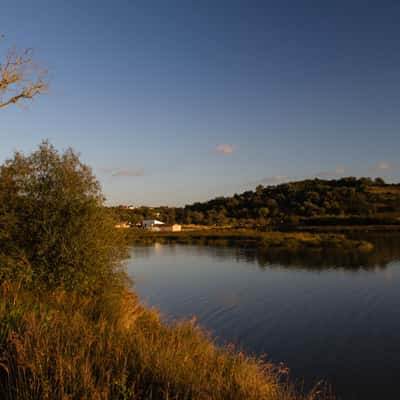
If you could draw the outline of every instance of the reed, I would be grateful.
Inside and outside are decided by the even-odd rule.
[[[2,398],[6,400],[61,399],[202,399],[238,399],[262,400],[329,399],[333,397],[321,386],[304,395],[298,393],[288,381],[286,369],[235,350],[232,346],[220,347],[193,321],[165,325],[157,312],[141,305],[133,292],[125,289],[117,296],[118,301],[104,303],[104,299],[74,295],[60,290],[49,293],[33,294],[8,283],[1,286],[0,314],[0,347],[1,351],[0,378]]]

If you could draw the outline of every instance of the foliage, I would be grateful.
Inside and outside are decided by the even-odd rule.
[[[16,152],[12,159],[7,160],[0,168],[0,259],[2,263],[0,271],[1,280],[7,279],[22,280],[36,287],[47,289],[62,286],[83,291],[92,291],[99,290],[107,284],[117,280],[116,268],[123,250],[117,233],[113,227],[113,221],[108,210],[103,205],[103,197],[99,184],[88,167],[81,162],[77,154],[70,148],[61,154],[47,142],[43,142],[37,150],[28,155]]]
[[[133,210],[129,210],[122,207],[116,208],[119,218],[136,224],[145,218],[157,218],[170,223],[178,223],[206,225],[253,227],[261,227],[283,225],[296,225],[315,217],[341,217],[340,223],[351,223],[351,219],[347,220],[343,217],[366,217],[371,218],[376,215],[375,220],[381,220],[385,217],[385,223],[397,223],[400,215],[400,185],[393,185],[385,184],[381,178],[374,179],[348,177],[336,180],[313,179],[265,187],[258,185],[255,191],[249,191],[229,197],[219,197],[203,203],[198,202],[181,208],[165,207],[139,207]]]
[[[236,194],[232,197],[214,199],[204,203],[197,203],[185,207],[185,212],[200,212],[207,215],[212,211],[219,213],[223,212],[227,217],[235,221],[251,220],[256,221],[261,218],[270,220],[268,222],[273,224],[292,223],[297,220],[290,219],[296,217],[305,219],[316,216],[335,215],[368,215],[381,211],[400,211],[400,187],[395,187],[397,192],[389,193],[382,190],[385,186],[393,189],[393,185],[385,185],[381,179],[375,182],[367,178],[356,179],[351,177],[337,180],[326,180],[316,179],[271,186],[263,188],[259,186],[255,191],[248,191],[241,194]],[[378,193],[370,190],[379,185],[382,192]]]

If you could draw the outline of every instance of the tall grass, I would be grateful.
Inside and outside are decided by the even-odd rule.
[[[229,347],[217,347],[207,334],[192,322],[182,322],[168,326],[162,323],[157,312],[143,307],[132,292],[125,290],[110,300],[78,296],[59,290],[48,293],[34,294],[21,289],[14,284],[2,284],[1,289],[0,316],[0,392],[4,400],[28,400],[117,399],[216,399],[285,400],[333,398],[318,388],[305,395],[297,394],[286,378],[286,370],[257,358],[247,356]]]

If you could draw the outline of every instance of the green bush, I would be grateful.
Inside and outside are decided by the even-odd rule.
[[[7,160],[0,168],[0,259],[1,263],[0,280],[10,279],[22,281],[37,288],[50,289],[61,286],[66,289],[87,292],[101,290],[110,283],[116,283],[120,277],[116,272],[123,249],[110,214],[104,206],[104,199],[98,182],[89,168],[80,161],[78,156],[71,148],[61,153],[47,142],[43,142],[36,151],[28,155],[17,152],[12,159]]]

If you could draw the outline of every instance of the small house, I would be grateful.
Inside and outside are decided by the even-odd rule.
[[[179,224],[175,224],[171,225],[171,228],[172,232],[180,232],[182,230],[182,226]]]
[[[150,228],[152,231],[159,232],[180,232],[182,228],[181,229],[181,225],[177,224],[170,224],[172,225],[166,224],[162,224],[164,225],[156,225]]]
[[[116,228],[122,228],[124,229],[129,228],[132,226],[128,223],[130,222],[120,222],[116,224],[115,227]]]
[[[156,227],[161,227],[159,226],[165,225],[165,223],[161,221],[154,219],[151,219],[147,220],[143,220],[142,223],[142,227],[148,229]]]

